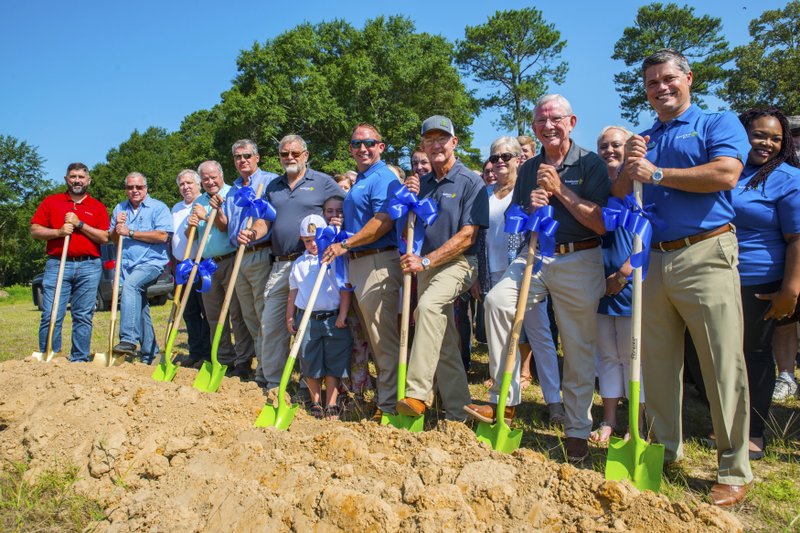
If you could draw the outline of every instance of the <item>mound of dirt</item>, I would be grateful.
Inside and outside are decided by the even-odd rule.
[[[546,460],[541,454],[524,449],[510,455],[499,454],[478,443],[472,431],[460,424],[442,422],[436,430],[415,434],[370,423],[319,422],[299,412],[288,431],[252,428],[264,397],[255,384],[226,379],[217,394],[202,393],[191,387],[196,371],[182,368],[173,384],[151,381],[152,368],[132,363],[109,369],[67,363],[62,358],[49,365],[30,360],[0,364],[0,459],[30,461],[30,476],[56,465],[76,464],[82,471],[78,489],[103,503],[108,521],[96,524],[98,531],[340,531],[488,531],[521,530],[584,531],[741,531],[741,524],[732,515],[703,503],[694,508],[651,493],[641,493],[629,484],[605,481],[601,474]]]

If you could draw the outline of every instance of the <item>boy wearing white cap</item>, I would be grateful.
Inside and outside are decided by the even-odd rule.
[[[300,355],[301,372],[305,379],[311,396],[312,406],[309,412],[317,419],[339,420],[340,411],[337,402],[339,379],[347,377],[352,349],[352,338],[346,321],[352,293],[344,288],[340,288],[336,278],[336,264],[332,263],[324,277],[312,309],[310,319],[302,339],[295,339],[295,342],[301,342]],[[319,215],[308,215],[301,221],[300,236],[307,250],[292,264],[289,280],[289,293],[286,316],[288,331],[293,335],[308,304],[320,267],[315,231],[326,228],[325,220]],[[321,400],[321,386],[324,377],[326,391],[326,406],[323,410]],[[342,283],[348,283],[348,279],[343,279]]]

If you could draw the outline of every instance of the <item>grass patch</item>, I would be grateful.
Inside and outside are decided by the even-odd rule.
[[[77,468],[73,467],[49,470],[32,483],[25,480],[25,474],[28,470],[28,463],[8,463],[0,474],[0,530],[9,532],[84,531],[91,522],[105,519],[102,507],[96,502],[74,491],[74,485],[77,480]]]
[[[4,305],[22,303],[30,303],[32,307],[32,295],[30,286],[18,285],[14,285],[0,288],[0,306]]]

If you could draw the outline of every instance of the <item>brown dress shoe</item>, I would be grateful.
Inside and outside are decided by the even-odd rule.
[[[426,407],[423,402],[414,398],[407,397],[397,402],[396,407],[398,413],[407,416],[419,416],[424,414]]]
[[[479,421],[492,424],[495,423],[496,419],[495,415],[496,405],[488,404],[482,405],[470,404],[464,407],[464,411],[471,417]],[[505,421],[510,424],[515,415],[515,406],[509,406],[504,409]]]
[[[588,457],[589,453],[588,443],[587,440],[575,437],[567,437],[564,443],[564,446],[567,458],[570,463],[577,464],[581,463]]]
[[[744,500],[749,489],[749,485],[733,485],[718,483],[712,486],[709,496],[709,500],[715,505],[725,507],[734,505],[743,501]]]

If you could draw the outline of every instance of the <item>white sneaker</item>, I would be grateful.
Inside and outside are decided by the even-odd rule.
[[[793,378],[789,377],[787,378],[782,374],[777,377],[772,399],[775,401],[783,401],[793,396],[797,393],[798,387],[797,383]]]

